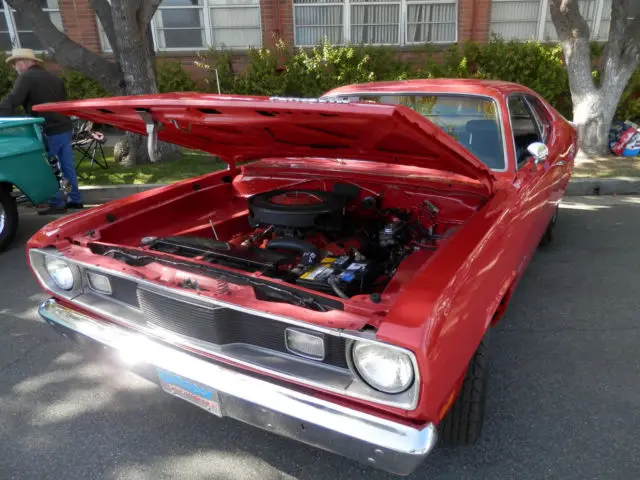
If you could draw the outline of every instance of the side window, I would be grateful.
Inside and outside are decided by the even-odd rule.
[[[516,156],[516,162],[518,168],[523,165],[528,157],[527,147],[532,143],[542,141],[538,123],[528,106],[522,95],[514,95],[509,97],[508,104],[511,126],[512,127]]]
[[[542,142],[547,143],[550,134],[551,126],[551,121],[547,112],[537,98],[527,94],[526,99],[533,110],[538,121],[541,130]]]

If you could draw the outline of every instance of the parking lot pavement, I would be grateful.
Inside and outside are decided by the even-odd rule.
[[[456,450],[437,448],[412,479],[633,479],[640,473],[640,354],[639,306],[640,264],[640,197],[571,198],[563,204],[554,243],[536,254],[492,340],[490,389],[485,429],[481,441],[473,447]],[[27,211],[16,246],[0,258],[0,479],[205,479],[388,479],[394,477],[332,454],[322,452],[227,419],[217,419],[195,407],[162,394],[157,387],[100,358],[84,356],[37,318],[36,305],[44,298],[25,265],[24,241],[47,221]]]

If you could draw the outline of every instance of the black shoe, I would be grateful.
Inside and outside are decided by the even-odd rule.
[[[82,203],[70,202],[66,204],[66,207],[70,209],[83,209],[84,207]]]
[[[66,213],[67,209],[63,206],[61,207],[47,206],[45,207],[37,210],[38,215],[50,215],[57,214]]]

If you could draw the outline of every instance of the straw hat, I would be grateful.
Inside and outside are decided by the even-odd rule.
[[[29,60],[38,62],[42,63],[41,59],[37,57],[32,49],[25,49],[19,48],[21,49],[13,49],[11,56],[7,58],[6,63],[10,64],[16,61],[21,60]]]

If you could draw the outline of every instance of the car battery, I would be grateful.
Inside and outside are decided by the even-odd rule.
[[[366,261],[359,262],[355,261],[349,256],[342,256],[338,257],[325,257],[317,264],[311,266],[304,271],[295,283],[299,286],[331,294],[336,294],[329,280],[335,278],[338,288],[349,296],[355,295],[362,292],[370,278],[372,272],[371,263]]]

